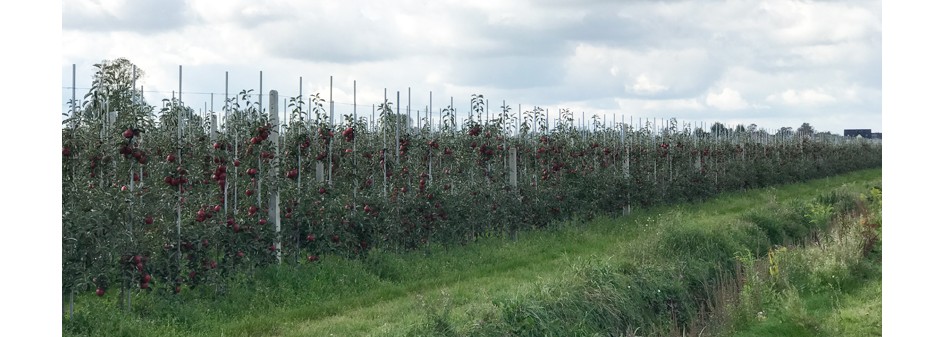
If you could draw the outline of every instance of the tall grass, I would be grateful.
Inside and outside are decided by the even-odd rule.
[[[628,247],[617,257],[624,261],[615,267],[609,264],[592,264],[576,271],[579,276],[576,282],[548,291],[499,302],[502,315],[471,335],[547,336],[552,335],[684,335],[696,333],[694,327],[708,328],[706,308],[712,307],[728,316],[728,326],[716,321],[714,329],[730,329],[747,326],[749,322],[766,317],[764,308],[799,301],[791,292],[806,294],[831,293],[856,286],[862,278],[853,276],[871,268],[862,258],[863,248],[875,227],[869,224],[877,201],[865,195],[874,195],[875,189],[843,187],[815,197],[770,204],[747,213],[731,223],[693,220],[675,212],[654,223],[646,240]],[[809,326],[818,319],[814,316],[805,316],[801,326]],[[806,246],[810,248],[788,250],[784,244]]]
[[[805,245],[819,235],[821,245],[846,240],[828,232],[856,214],[876,214],[881,196],[869,194],[870,186],[877,185],[882,172],[871,170],[807,183],[724,195],[706,202],[654,208],[615,218],[598,218],[579,226],[563,225],[543,231],[522,232],[516,241],[490,237],[462,247],[428,246],[409,253],[374,250],[358,260],[326,255],[317,263],[263,268],[227,283],[227,289],[184,289],[178,297],[144,292],[136,295],[131,313],[118,309],[116,294],[109,293],[103,298],[86,295],[78,296],[74,319],[63,318],[63,335],[82,336],[225,336],[398,335],[680,335],[723,330],[706,322],[744,320],[755,308],[741,304],[752,294],[744,289],[750,259],[761,276],[767,267],[755,262],[776,246]],[[805,272],[816,281],[788,280],[797,284],[822,284],[829,271]],[[788,261],[781,264],[782,276],[800,272]],[[852,269],[851,275],[865,274],[870,268]],[[864,229],[847,224],[849,232]],[[882,248],[878,239],[871,252]],[[769,297],[761,296],[762,306]]]

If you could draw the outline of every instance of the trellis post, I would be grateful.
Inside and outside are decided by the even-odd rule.
[[[269,206],[268,221],[274,225],[275,239],[274,245],[277,260],[280,265],[282,261],[281,250],[282,252],[281,237],[280,194],[277,183],[268,190],[269,198]],[[279,127],[270,130],[277,135],[267,138],[274,144],[276,156],[270,162],[270,168],[269,172],[270,176],[274,180],[279,179],[279,164],[281,151],[279,150],[280,142]],[[269,97],[269,116],[271,125],[279,125],[278,102],[278,92],[275,90],[270,90]]]

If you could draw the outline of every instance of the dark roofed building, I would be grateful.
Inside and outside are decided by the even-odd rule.
[[[882,133],[880,132],[875,132],[871,134],[871,138],[874,139],[882,139]]]
[[[845,129],[844,132],[844,137],[855,137],[860,136],[867,139],[871,138],[873,133],[872,134],[871,129]]]

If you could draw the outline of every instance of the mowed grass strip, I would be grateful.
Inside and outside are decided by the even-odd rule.
[[[63,318],[63,335],[190,336],[381,336],[414,335],[427,333],[488,334],[488,327],[504,315],[503,306],[518,300],[544,294],[553,299],[559,289],[585,282],[587,270],[602,268],[626,268],[628,256],[642,255],[632,264],[659,263],[663,258],[644,253],[671,227],[697,228],[701,231],[724,233],[735,226],[744,226],[744,213],[762,209],[773,203],[809,198],[848,184],[878,184],[881,179],[881,169],[862,171],[804,183],[723,195],[705,202],[659,207],[616,218],[599,218],[586,223],[561,224],[554,229],[521,233],[516,241],[500,238],[484,238],[466,246],[430,247],[409,253],[373,252],[359,261],[326,256],[320,263],[268,268],[234,284],[223,297],[214,297],[196,290],[187,291],[178,298],[165,298],[151,294],[135,295],[135,312],[127,313],[117,309],[117,294],[108,294],[104,299],[85,294],[77,298],[75,319]]]

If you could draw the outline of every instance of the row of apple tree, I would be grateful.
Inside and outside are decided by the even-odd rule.
[[[175,293],[187,288],[224,289],[229,277],[274,263],[313,264],[327,254],[355,257],[370,249],[409,250],[431,244],[463,244],[484,236],[514,237],[518,231],[540,228],[562,221],[665,203],[698,200],[728,191],[806,180],[881,165],[881,144],[830,137],[779,137],[757,132],[706,132],[672,124],[664,128],[600,127],[593,131],[577,128],[568,117],[552,126],[534,110],[521,120],[507,114],[508,109],[488,120],[469,118],[460,121],[451,107],[443,110],[447,123],[410,128],[386,103],[380,105],[377,122],[346,115],[342,124],[332,124],[321,105],[305,108],[300,97],[294,98],[290,118],[284,122],[244,98],[228,101],[227,113],[205,118],[176,101],[169,101],[156,113],[132,104],[111,115],[92,105],[66,121],[62,130],[63,260],[63,294],[92,290],[101,295],[110,289]]]

